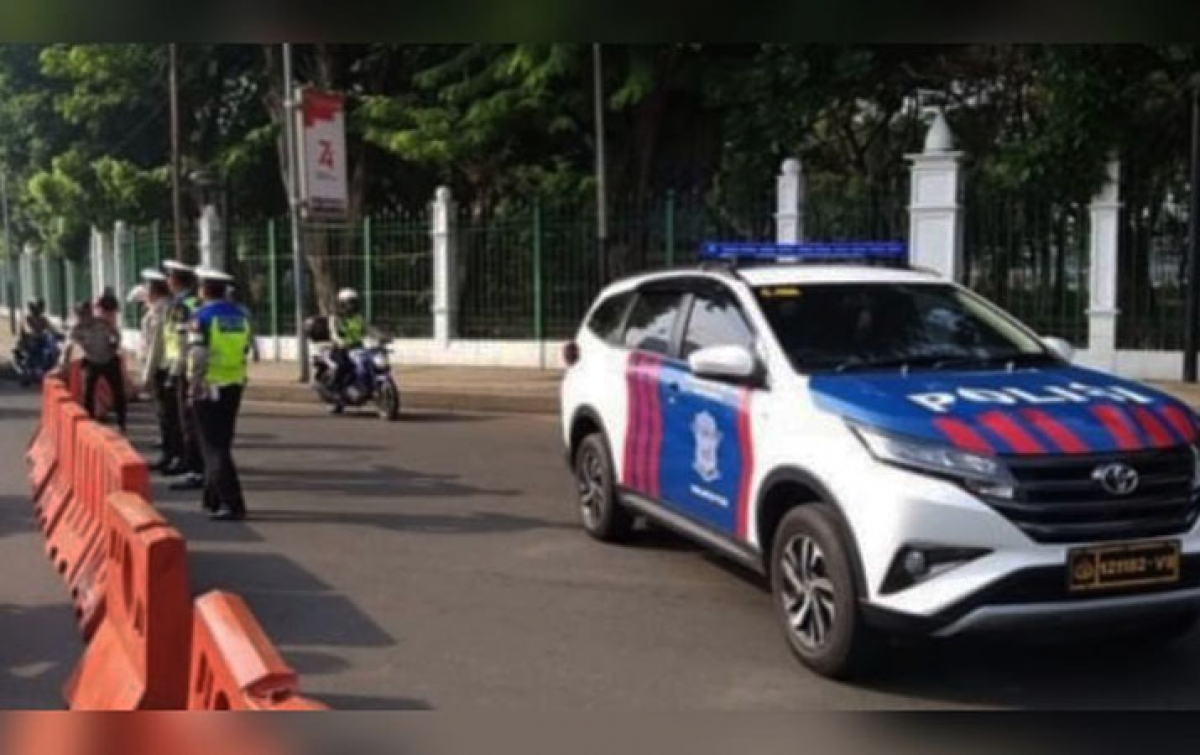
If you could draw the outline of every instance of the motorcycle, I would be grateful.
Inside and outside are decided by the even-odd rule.
[[[390,361],[390,339],[372,337],[364,340],[363,347],[349,351],[352,373],[340,388],[333,385],[337,370],[337,364],[332,355],[332,348],[327,346],[312,355],[313,376],[312,385],[322,402],[331,406],[340,402],[345,407],[361,407],[373,403],[380,418],[386,421],[394,421],[399,418],[401,401],[399,388],[393,376]],[[309,325],[310,340],[318,341],[327,339],[312,338],[313,331],[320,332],[320,325]]]
[[[57,364],[60,358],[63,336],[58,333],[47,333],[35,339],[23,349],[20,345],[14,347],[12,354],[12,364],[22,386],[39,385],[43,379]]]

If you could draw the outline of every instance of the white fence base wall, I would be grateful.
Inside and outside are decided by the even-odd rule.
[[[564,341],[492,340],[456,340],[444,345],[432,338],[422,339],[399,339],[393,342],[394,358],[397,364],[441,366],[559,369],[563,367],[561,355]],[[1117,374],[1130,379],[1178,381],[1182,373],[1182,352],[1123,350],[1103,353],[1081,350],[1076,352],[1075,361],[1079,365]],[[266,361],[294,362],[297,358],[296,337],[276,337],[264,336],[257,339],[260,358]],[[140,338],[138,331],[125,330],[122,335],[127,348],[136,348]]]
[[[563,366],[561,355],[565,341],[487,340],[456,340],[444,345],[432,338],[424,339],[398,339],[392,342],[393,358],[397,364],[444,366],[558,369]],[[281,337],[261,336],[256,339],[260,358],[265,361],[296,362],[298,350],[296,337]],[[126,348],[140,348],[140,332],[126,329],[122,336]]]
[[[1075,359],[1077,364],[1117,374],[1122,377],[1138,380],[1180,381],[1182,375],[1183,365],[1183,352],[1148,351],[1138,350],[1119,350],[1114,353],[1094,353],[1084,350],[1077,353]]]

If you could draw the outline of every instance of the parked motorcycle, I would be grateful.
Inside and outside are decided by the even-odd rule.
[[[351,350],[349,356],[353,373],[339,388],[333,385],[338,366],[332,356],[332,348],[328,343],[328,322],[320,323],[326,318],[312,318],[305,324],[309,339],[316,344],[324,344],[312,354],[313,379],[312,384],[322,403],[332,406],[340,402],[345,407],[361,407],[373,403],[380,418],[387,421],[394,421],[399,418],[401,402],[400,391],[392,373],[390,358],[390,339],[379,337],[366,338],[362,348]]]
[[[60,358],[63,335],[56,333],[48,333],[36,339],[24,348],[20,345],[14,347],[12,354],[12,364],[22,386],[40,385],[43,379],[57,364]]]

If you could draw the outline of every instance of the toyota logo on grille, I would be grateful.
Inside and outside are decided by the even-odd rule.
[[[1104,490],[1113,495],[1122,496],[1131,494],[1136,490],[1139,484],[1139,474],[1134,468],[1122,463],[1111,463],[1096,467],[1093,471],[1092,478],[1101,485]]]

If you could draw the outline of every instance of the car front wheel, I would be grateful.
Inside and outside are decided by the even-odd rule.
[[[873,631],[863,623],[849,556],[840,535],[833,513],[827,505],[818,503],[799,506],[789,511],[779,525],[773,543],[770,563],[772,590],[778,616],[791,650],[802,663],[823,676],[838,679],[847,679],[864,674],[874,659],[878,643]]]
[[[619,501],[616,489],[614,469],[603,434],[593,433],[582,441],[575,455],[574,463],[581,521],[589,535],[604,542],[619,542],[627,539],[633,528],[634,517]]]

